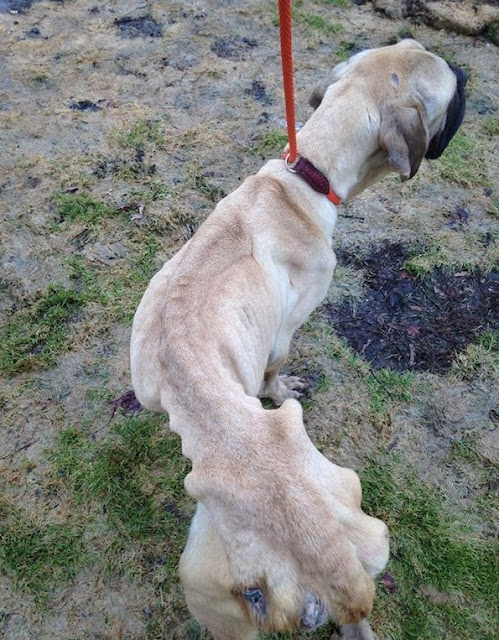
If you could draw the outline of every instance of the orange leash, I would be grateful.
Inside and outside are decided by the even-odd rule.
[[[292,23],[291,0],[279,0],[279,18],[281,53],[286,116],[289,151],[282,154],[282,158],[285,162],[288,170],[299,175],[303,179],[316,191],[325,195],[333,204],[337,205],[341,204],[341,199],[331,187],[326,176],[321,172],[308,160],[304,156],[298,157],[294,100],[293,60],[292,51]]]
[[[288,161],[291,165],[296,161],[297,155],[296,126],[295,118],[294,101],[293,59],[292,50],[292,23],[291,0],[279,0],[279,15],[280,35],[281,55],[283,78],[286,116],[289,150]]]

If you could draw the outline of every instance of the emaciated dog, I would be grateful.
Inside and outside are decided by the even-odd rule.
[[[221,202],[184,247],[152,278],[134,318],[131,346],[132,381],[138,400],[149,410],[169,412],[171,429],[181,435],[183,452],[192,462],[192,470],[185,479],[185,489],[199,503],[179,566],[189,610],[219,640],[250,640],[261,630],[289,630],[299,627],[314,628],[332,616],[346,638],[374,638],[366,619],[374,600],[374,578],[386,565],[389,547],[386,525],[361,511],[361,488],[357,474],[332,463],[316,450],[305,431],[299,397],[305,383],[299,378],[279,376],[294,332],[327,293],[336,261],[331,246],[337,208],[323,192],[324,180],[342,200],[350,198],[393,170],[407,180],[415,174],[423,158],[439,157],[463,120],[465,74],[410,39],[395,45],[364,51],[336,66],[311,97],[316,110],[298,135],[298,148],[306,168],[295,176],[282,160],[272,160]],[[270,397],[279,408],[264,411],[257,397]]]

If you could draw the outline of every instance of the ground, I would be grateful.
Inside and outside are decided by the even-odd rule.
[[[220,198],[282,149],[285,139],[275,3],[257,1],[117,2],[0,0],[1,167],[0,382],[0,634],[9,640],[208,638],[187,612],[175,572],[193,508],[181,485],[188,470],[177,438],[167,432],[167,418],[140,412],[130,395],[128,348],[132,315],[152,273],[186,241]],[[327,299],[295,336],[288,371],[307,376],[313,388],[304,402],[307,429],[318,448],[335,462],[358,470],[363,484],[365,510],[386,520],[391,532],[392,554],[386,574],[380,577],[372,623],[381,640],[497,638],[497,521],[499,388],[498,341],[497,47],[497,22],[483,26],[479,12],[496,10],[496,2],[412,2],[315,0],[294,3],[295,80],[298,121],[307,120],[309,93],[332,65],[358,50],[411,36],[468,71],[468,108],[462,128],[441,160],[424,163],[416,178],[404,184],[392,176],[342,208],[334,242],[340,261]],[[458,35],[461,11],[474,12],[473,35]],[[457,18],[451,24],[427,12],[445,7]],[[329,638],[335,629],[329,624],[312,637]]]

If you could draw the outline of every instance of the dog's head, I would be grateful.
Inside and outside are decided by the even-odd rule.
[[[204,487],[198,495],[201,500],[192,524],[187,545],[181,560],[180,570],[189,610],[218,637],[251,638],[255,630],[286,631],[298,628],[313,629],[324,623],[330,616],[340,623],[357,623],[369,614],[374,596],[374,577],[387,561],[388,543],[386,527],[380,520],[366,516],[360,509],[361,490],[358,478],[353,471],[336,467],[320,454],[311,443],[304,429],[301,408],[298,402],[288,399],[279,410],[261,412],[271,424],[266,424],[265,432],[268,442],[260,443],[263,452],[250,457],[250,468],[240,475],[242,461],[234,471],[217,474],[216,483],[207,487],[205,473],[199,483]]]
[[[342,117],[354,145],[361,140],[369,163],[352,193],[357,193],[390,170],[395,170],[405,179],[413,178],[424,157],[431,159],[438,158],[443,152],[461,124],[464,115],[466,75],[461,69],[449,64],[413,40],[404,40],[395,45],[360,52],[345,62],[339,63],[313,93],[309,102],[322,116],[322,127],[327,120],[327,112],[335,113],[335,122]]]

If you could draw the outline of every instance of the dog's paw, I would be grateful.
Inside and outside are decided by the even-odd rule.
[[[296,395],[288,396],[291,397],[300,398],[304,397],[310,388],[310,384],[305,378],[297,376],[291,376],[283,374],[279,376],[279,381],[285,386],[288,391],[295,392]]]
[[[304,398],[310,387],[309,382],[304,378],[298,376],[280,375],[274,377],[263,384],[258,396],[264,398],[269,398],[274,402],[276,406],[281,406],[286,399],[295,399],[299,400]]]

